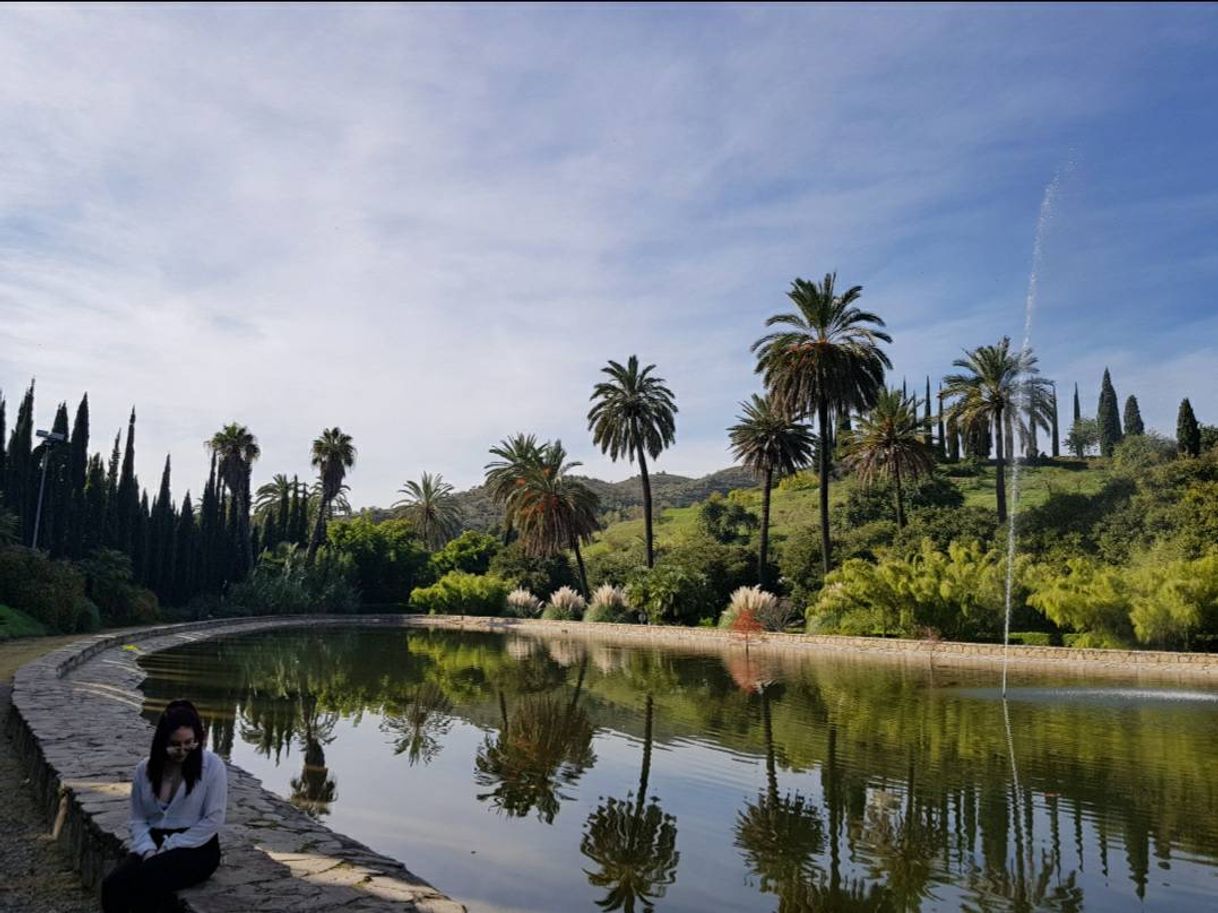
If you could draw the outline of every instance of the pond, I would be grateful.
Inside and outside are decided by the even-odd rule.
[[[194,643],[143,658],[148,715],[173,696],[195,698],[207,721],[214,748],[309,814],[401,862],[476,913],[597,911],[943,911],[1210,910],[1218,887],[1218,691],[1014,675],[1006,703],[998,692],[998,674],[812,653],[776,655],[735,643],[715,651],[616,645],[587,640],[418,628],[277,632]]]

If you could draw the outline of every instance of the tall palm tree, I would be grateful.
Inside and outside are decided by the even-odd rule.
[[[511,515],[506,508],[511,495],[523,485],[526,473],[540,462],[542,449],[535,435],[518,433],[505,439],[490,449],[490,454],[500,458],[485,465],[485,485],[493,502],[505,508],[504,545],[511,541],[513,530]]]
[[[460,508],[453,493],[453,486],[443,481],[442,475],[424,472],[419,482],[407,481],[398,492],[406,496],[392,506],[400,515],[413,521],[428,548],[436,551],[459,533],[462,521]]]
[[[737,424],[728,428],[734,457],[763,481],[763,498],[758,569],[758,582],[765,585],[772,486],[775,476],[793,474],[810,463],[815,449],[815,441],[806,425],[796,423],[767,396],[753,395],[750,402],[742,403],[743,415],[737,417]]]
[[[1003,337],[997,345],[979,347],[952,364],[966,372],[948,375],[944,380],[944,397],[953,400],[948,413],[966,433],[978,433],[989,427],[993,429],[996,479],[997,520],[1003,524],[1007,518],[1005,460],[1012,427],[1016,422],[1022,433],[1026,433],[1025,414],[1029,421],[1048,431],[1051,420],[1051,397],[1048,380],[1038,376],[1037,360],[1030,349],[1023,352],[1012,351],[1009,337]]]
[[[891,343],[891,338],[881,330],[885,322],[876,315],[854,307],[863,289],[855,285],[842,294],[836,293],[836,274],[830,273],[820,284],[796,278],[787,294],[798,310],[774,315],[767,319],[766,327],[783,327],[755,341],[751,347],[759,359],[756,367],[775,402],[797,420],[816,415],[820,436],[819,459],[820,516],[823,569],[828,574],[831,556],[828,501],[829,493],[831,415],[870,409],[883,385],[884,372],[892,365],[879,343]]]
[[[217,456],[219,474],[234,500],[238,514],[238,529],[245,568],[251,567],[253,561],[250,522],[250,479],[253,463],[259,458],[261,451],[256,439],[246,426],[234,422],[226,425],[205,444]]]
[[[311,465],[319,470],[320,497],[306,560],[311,564],[321,543],[324,534],[327,515],[331,502],[340,494],[346,473],[355,463],[356,451],[351,436],[342,432],[339,426],[323,430],[322,434],[312,442]]]
[[[667,886],[674,884],[679,855],[676,846],[677,827],[675,817],[664,813],[656,799],[647,800],[653,741],[653,697],[649,692],[646,697],[643,752],[637,793],[605,800],[589,815],[580,847],[582,854],[598,866],[596,871],[584,871],[593,886],[609,888],[607,895],[595,903],[606,912],[621,909],[628,913],[633,913],[637,901],[645,912],[654,909],[653,901],[664,896]]]
[[[543,445],[537,462],[527,468],[507,501],[508,513],[519,534],[525,553],[532,556],[549,557],[569,548],[574,552],[585,597],[589,595],[586,571],[580,547],[581,542],[588,542],[598,529],[599,498],[587,485],[569,475],[571,469],[582,464],[577,461],[566,461],[567,454],[560,440]]]
[[[272,509],[277,509],[281,502],[289,498],[292,492],[293,482],[286,474],[276,473],[271,481],[263,484],[255,491],[253,503],[253,510],[255,518],[261,521],[265,519]]]
[[[880,393],[873,408],[861,416],[856,426],[846,437],[844,463],[855,472],[862,483],[868,486],[878,479],[890,478],[894,481],[897,528],[905,527],[902,484],[903,478],[914,481],[932,472],[936,461],[933,447],[925,442],[923,427],[918,417],[916,400],[895,389],[887,389]]]
[[[646,457],[654,459],[675,440],[675,415],[678,411],[672,393],[664,384],[663,378],[651,376],[654,364],[640,370],[637,355],[631,355],[626,366],[611,360],[602,371],[612,379],[597,384],[590,399],[596,403],[588,414],[589,429],[593,434],[593,440],[614,462],[622,457],[638,461],[642,486],[647,560],[648,567],[654,566],[654,554],[651,492]]]

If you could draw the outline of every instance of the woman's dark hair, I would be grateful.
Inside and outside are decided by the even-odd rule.
[[[146,771],[153,786],[154,794],[158,796],[161,788],[169,737],[180,728],[187,727],[193,730],[198,747],[189,753],[182,765],[183,777],[188,795],[202,775],[202,752],[206,734],[200,716],[192,703],[186,700],[176,700],[168,703],[157,722]]]

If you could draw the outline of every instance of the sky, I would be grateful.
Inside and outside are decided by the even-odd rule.
[[[200,490],[206,474],[205,439],[230,420],[249,426],[262,445],[254,485],[278,473],[309,475],[309,444],[334,424],[354,437],[359,459],[348,478],[354,507],[391,504],[405,481],[435,471],[460,489],[480,482],[489,447],[519,430],[561,440],[590,476],[622,480],[637,470],[600,454],[587,431],[588,398],[607,360],[653,362],[678,400],[677,440],[653,468],[693,476],[730,466],[726,429],[759,386],[750,349],[770,315],[789,310],[790,281],[835,272],[889,325],[894,384],[935,382],[967,348],[1022,336],[1045,188],[1056,189],[1041,228],[1030,339],[1044,375],[1057,381],[1064,415],[1077,381],[1084,413],[1093,415],[1105,366],[1121,400],[1135,393],[1147,425],[1174,437],[1177,404],[1188,395],[1201,422],[1218,423],[1218,5],[1140,6],[393,5],[6,5],[0,8],[0,384],[11,420],[26,384],[36,377],[38,427],[49,427],[57,403],[90,395],[93,449],[107,450],[135,406],[138,473],[154,491],[167,453],[172,455],[174,497]]]

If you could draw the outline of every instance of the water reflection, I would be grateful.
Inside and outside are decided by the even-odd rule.
[[[656,797],[647,798],[651,768],[654,713],[654,697],[648,693],[645,699],[643,749],[638,789],[624,798],[601,798],[600,803],[588,818],[580,847],[581,851],[597,868],[583,871],[592,886],[609,889],[604,896],[596,901],[597,906],[606,911],[621,910],[632,913],[637,903],[645,911],[652,911],[655,900],[664,897],[667,887],[674,883],[680,856],[676,848],[677,827],[675,817],[663,811]]]
[[[1197,884],[1212,884],[1218,833],[1218,793],[1212,759],[1218,747],[1218,724],[1206,700],[1098,700],[1042,699],[1011,702],[1009,741],[1003,711],[983,677],[954,672],[946,685],[927,670],[825,660],[795,661],[732,647],[723,657],[443,631],[329,631],[193,644],[145,659],[149,715],[171,696],[197,697],[218,752],[245,752],[293,772],[282,792],[311,816],[331,815],[358,799],[361,777],[342,777],[341,749],[364,717],[393,767],[385,807],[419,778],[439,784],[454,811],[471,806],[471,832],[494,826],[503,846],[479,844],[477,858],[452,860],[452,892],[479,878],[491,883],[521,864],[513,849],[539,845],[553,865],[527,872],[542,884],[521,908],[558,911],[594,909],[675,913],[705,909],[712,889],[715,909],[753,911],[774,903],[779,913],[873,911],[1059,911],[1138,909],[1144,902],[1164,909],[1199,910]],[[395,850],[425,871],[426,842]]]

